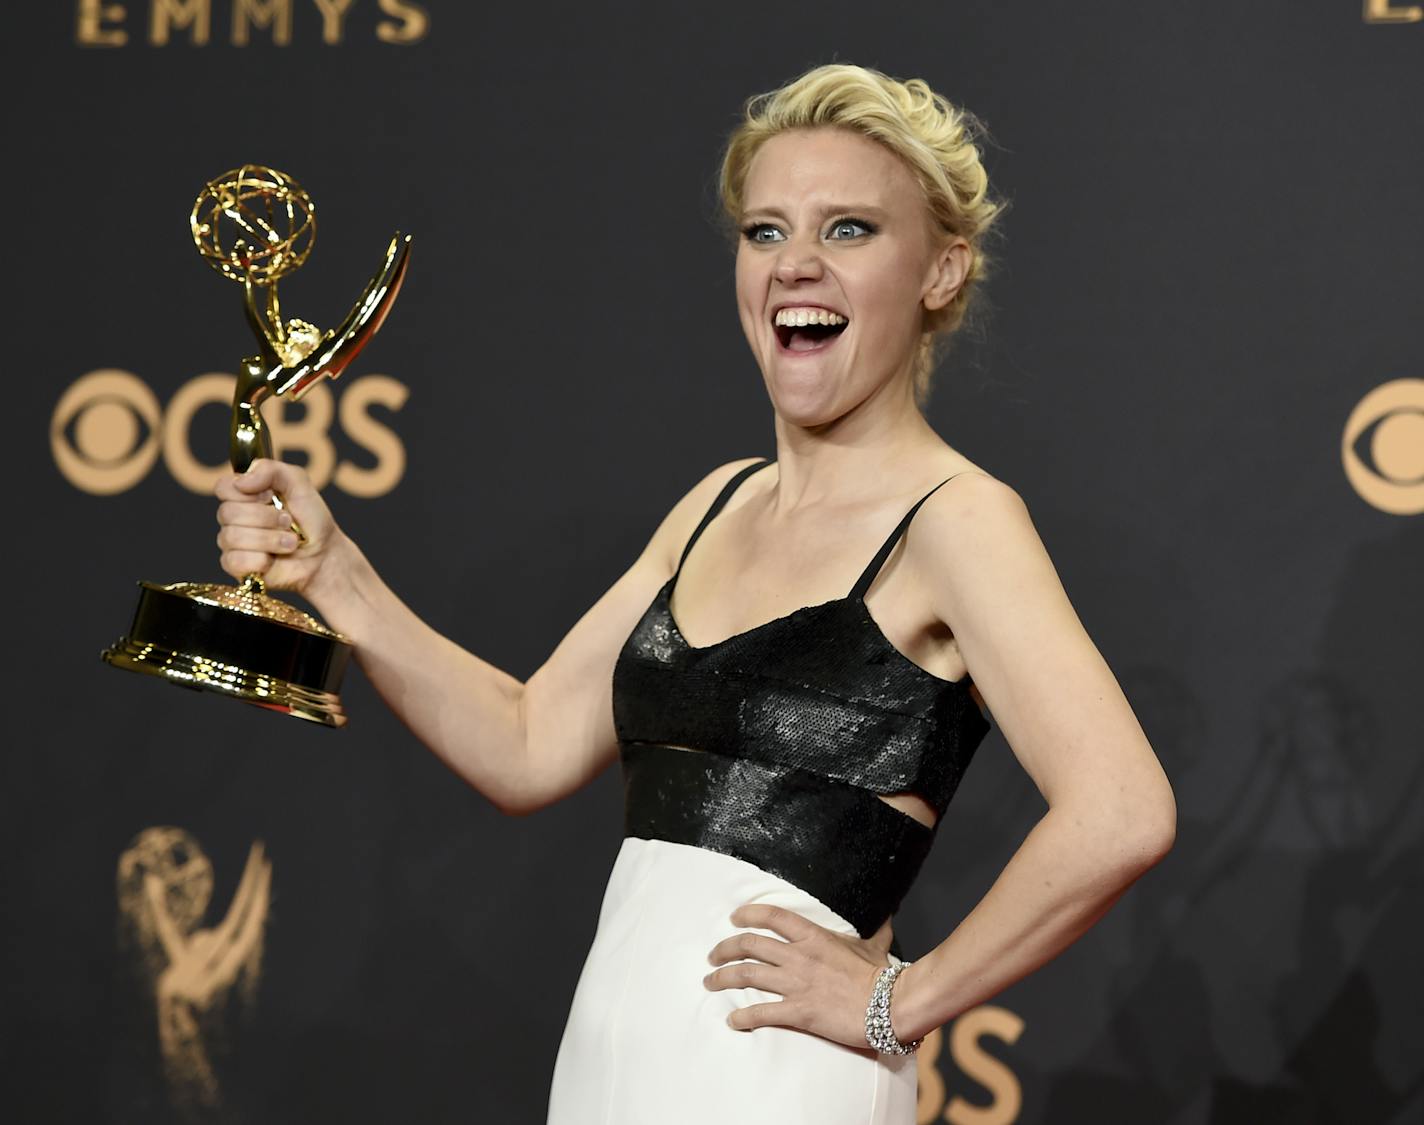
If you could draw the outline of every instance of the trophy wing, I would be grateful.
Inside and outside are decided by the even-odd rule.
[[[283,369],[277,382],[276,393],[298,399],[313,385],[323,377],[337,378],[382,325],[403,283],[409,259],[411,236],[397,232],[387,249],[383,263],[368,283],[355,305],[340,326],[328,335],[311,355],[295,366]]]

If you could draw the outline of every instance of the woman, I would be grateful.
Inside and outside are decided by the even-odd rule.
[[[555,1066],[550,1122],[913,1122],[915,1110],[914,1046],[920,1037],[1028,973],[1070,944],[1172,845],[1175,816],[1171,788],[1116,682],[1075,615],[1018,494],[944,443],[921,415],[934,341],[956,328],[984,270],[983,240],[997,213],[965,115],[918,82],[835,64],[752,101],[724,159],[723,202],[740,229],[735,286],[740,318],[775,412],[776,459],[737,459],[710,472],[675,505],[632,566],[570,631],[543,666],[523,683],[436,634],[397,599],[333,520],[301,470],[267,460],[219,483],[222,565],[233,576],[262,570],[272,587],[298,589],[349,639],[373,684],[418,737],[505,812],[526,813],[568,795],[621,756],[627,790],[627,827]],[[1050,806],[987,894],[938,947],[907,967],[889,955],[891,916],[912,882],[955,787],[986,727],[989,711]],[[299,547],[286,516],[265,503],[276,489],[310,538]]]

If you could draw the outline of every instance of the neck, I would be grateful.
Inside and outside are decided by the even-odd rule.
[[[914,475],[913,464],[928,453],[946,448],[943,441],[930,425],[914,401],[910,378],[892,380],[851,410],[831,422],[809,428],[775,417],[776,452],[778,482],[772,508],[783,511],[812,506],[833,498],[837,504],[872,500],[887,493],[887,482]]]

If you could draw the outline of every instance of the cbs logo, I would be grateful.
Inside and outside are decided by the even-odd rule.
[[[1351,412],[1342,434],[1342,459],[1346,477],[1362,499],[1378,509],[1398,516],[1424,513],[1424,379],[1399,379],[1380,385],[1364,396]]]
[[[916,1121],[922,1125],[941,1120],[954,1125],[1011,1125],[1018,1120],[1022,1106],[1022,1088],[1015,1072],[983,1047],[985,1040],[993,1039],[1012,1047],[1024,1031],[1025,1021],[1007,1008],[986,1004],[970,1009],[958,1016],[947,1029],[936,1029],[927,1034],[916,1058],[918,1084]],[[950,1095],[944,1078],[936,1064],[948,1037],[949,1059],[963,1075],[978,1084],[991,1095],[988,1104],[971,1102],[958,1094]]]
[[[161,456],[172,478],[193,493],[210,494],[217,478],[230,467],[216,446],[204,461],[192,450],[192,422],[200,410],[221,406],[224,416],[230,410],[235,376],[218,373],[202,374],[181,385],[164,410],[148,385],[131,372],[104,368],[82,376],[64,392],[55,408],[50,422],[50,443],[56,465],[71,485],[94,495],[114,495],[134,487],[147,476]],[[303,452],[307,469],[318,489],[330,483],[350,495],[366,498],[387,494],[401,481],[406,465],[406,449],[397,434],[370,413],[374,407],[397,413],[408,399],[408,387],[388,376],[371,374],[346,383],[339,402],[327,382],[316,383],[298,403],[269,399],[263,412],[277,452]],[[331,433],[334,419],[345,436],[365,453],[368,466],[340,457]],[[226,426],[215,431],[226,440]]]

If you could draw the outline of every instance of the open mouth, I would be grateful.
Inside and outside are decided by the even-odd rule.
[[[781,350],[794,353],[813,352],[829,346],[848,327],[848,318],[823,308],[808,307],[788,307],[778,310],[774,318],[774,330]]]

